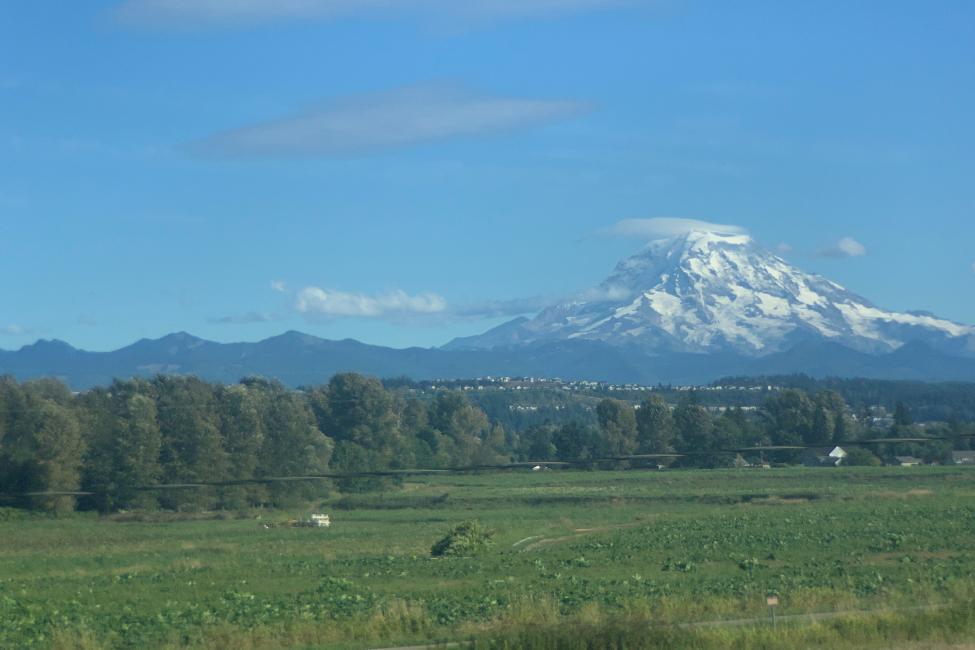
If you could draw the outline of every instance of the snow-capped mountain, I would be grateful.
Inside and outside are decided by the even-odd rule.
[[[953,354],[975,355],[975,328],[924,313],[886,311],[822,276],[803,272],[754,242],[749,236],[693,231],[677,237],[650,242],[643,251],[619,263],[613,273],[597,287],[563,303],[545,309],[532,319],[516,319],[479,336],[452,341],[449,349],[485,349],[531,343],[564,340],[582,340],[637,347],[648,353],[683,352],[729,352],[756,357],[782,351],[807,340],[825,340],[871,354],[889,353],[914,340]]]
[[[491,375],[556,377],[630,383],[703,383],[729,376],[766,376],[801,372],[816,377],[828,376],[975,382],[975,329],[928,314],[884,311],[827,279],[797,269],[744,236],[694,231],[678,238],[651,242],[642,252],[621,262],[602,284],[531,318],[518,318],[479,336],[455,340],[443,348],[396,349],[367,345],[353,340],[330,341],[294,331],[254,343],[216,343],[178,332],[155,340],[146,339],[112,352],[85,352],[60,341],[39,341],[15,351],[0,350],[0,375],[11,374],[19,379],[57,376],[79,390],[110,383],[113,377],[151,376],[157,373],[191,374],[215,381],[234,381],[247,376],[274,377],[294,387],[320,384],[337,372],[355,371],[382,377],[410,376],[416,379],[481,377]]]

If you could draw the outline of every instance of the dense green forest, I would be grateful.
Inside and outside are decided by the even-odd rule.
[[[294,391],[269,380],[251,378],[234,385],[208,383],[192,377],[159,376],[151,380],[133,379],[76,395],[54,379],[20,383],[9,377],[0,378],[0,494],[6,495],[4,505],[53,510],[90,509],[111,510],[141,508],[204,509],[284,505],[322,495],[326,490],[357,491],[389,487],[391,479],[379,477],[344,478],[332,485],[321,481],[271,481],[197,489],[145,490],[143,486],[243,481],[318,474],[365,472],[393,469],[462,467],[524,461],[585,461],[636,454],[691,453],[675,461],[679,464],[710,467],[732,464],[735,455],[717,451],[757,445],[826,445],[877,433],[866,429],[838,392],[790,389],[769,393],[758,410],[706,408],[692,390],[671,403],[655,392],[646,393],[639,405],[609,397],[552,408],[559,417],[525,427],[491,418],[462,391],[421,394],[355,374],[339,374],[326,385]],[[922,428],[914,425],[908,408],[897,408],[891,433],[899,436],[965,434],[966,426],[956,421]],[[951,447],[946,442],[872,450],[879,455],[899,451],[938,461]],[[25,496],[43,491],[90,491],[93,495],[63,496]],[[878,463],[875,453],[857,450],[852,462]],[[795,463],[796,452],[775,459]]]
[[[975,382],[941,382],[899,381],[856,378],[814,378],[799,374],[752,377],[726,377],[701,388],[660,384],[652,387],[652,392],[672,404],[678,404],[693,392],[696,403],[709,408],[741,406],[747,410],[762,407],[773,393],[786,389],[798,389],[809,394],[831,391],[839,394],[860,422],[876,417],[881,428],[886,427],[898,404],[908,408],[914,420],[922,423],[939,422],[975,423]],[[471,402],[483,409],[491,420],[511,429],[521,430],[537,424],[575,420],[596,425],[595,405],[603,398],[610,397],[638,404],[645,399],[649,387],[611,385],[593,382],[561,382],[557,380],[541,380],[532,384],[530,390],[513,390],[510,386],[486,380],[413,381],[406,378],[385,379],[383,384],[392,389],[408,389],[413,393],[429,395],[445,389],[464,390]],[[526,384],[522,379],[512,382]]]
[[[975,422],[975,382],[939,382],[905,381],[833,377],[818,379],[799,374],[758,377],[729,377],[714,382],[713,386],[762,386],[769,385],[800,389],[810,393],[826,390],[838,392],[856,413],[871,407],[880,406],[893,411],[899,403],[907,407],[918,421],[946,421]]]

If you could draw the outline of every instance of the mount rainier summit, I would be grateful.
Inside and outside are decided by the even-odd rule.
[[[975,328],[919,312],[886,311],[830,280],[800,270],[755,243],[748,235],[693,231],[677,237],[652,241],[641,252],[620,262],[612,274],[599,286],[561,304],[547,308],[532,319],[520,318],[495,328],[482,335],[453,340],[447,349],[483,349],[557,341],[592,341],[638,348],[647,354],[724,352],[753,357],[782,352],[806,341],[829,341],[862,353],[875,354],[890,353],[911,342],[922,343],[944,353],[969,356],[975,353]]]

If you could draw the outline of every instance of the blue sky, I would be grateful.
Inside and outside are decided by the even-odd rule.
[[[690,218],[740,226],[805,270],[819,272],[889,309],[927,309],[944,317],[975,324],[975,38],[975,4],[966,1],[744,2],[665,0],[152,0],[67,2],[34,1],[0,6],[0,346],[11,350],[42,337],[101,351],[181,329],[214,340],[256,340],[290,329],[393,346],[440,345],[455,336],[477,333],[518,313],[592,286],[642,242],[600,235],[624,219]]]

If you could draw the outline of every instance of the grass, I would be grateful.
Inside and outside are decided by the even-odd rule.
[[[481,647],[880,647],[924,641],[946,644],[975,636],[970,611],[975,572],[975,470],[923,467],[643,472],[550,471],[427,477],[384,495],[340,495],[302,512],[245,512],[209,517],[140,513],[111,517],[0,517],[0,648],[357,648],[441,639],[476,639]],[[679,623],[766,616],[765,595],[780,596],[780,614],[948,605],[937,610],[865,615],[778,628],[686,628]],[[473,519],[495,532],[493,548],[475,557],[430,558],[430,547],[458,524]],[[332,528],[264,528],[262,523],[306,515],[310,509],[332,514]]]
[[[762,623],[730,627],[693,628],[663,625],[649,612],[641,611],[598,617],[596,621],[575,620],[543,625],[514,625],[486,635],[476,640],[472,647],[479,649],[502,650],[525,648],[564,650],[599,648],[655,649],[682,648],[708,649],[745,648],[789,649],[796,648],[865,649],[904,646],[926,638],[928,644],[945,644],[961,639],[971,639],[975,631],[975,601],[967,598],[949,607],[933,611],[915,612],[908,616],[898,612],[844,615],[830,620],[772,626]]]

